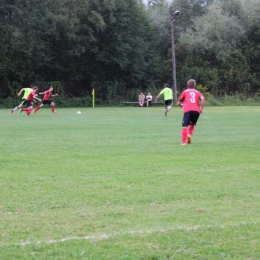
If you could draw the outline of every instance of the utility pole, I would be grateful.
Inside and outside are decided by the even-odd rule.
[[[178,14],[179,16],[179,12],[177,9],[174,13],[172,5],[171,7],[170,5],[170,10],[171,28],[171,35],[172,53],[172,65],[173,83],[173,87],[174,99],[175,105],[177,102],[177,90],[176,73],[176,69],[175,52],[175,48],[174,31],[174,24],[175,18]]]

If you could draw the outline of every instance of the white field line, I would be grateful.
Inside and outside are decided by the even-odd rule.
[[[132,231],[124,232],[120,233],[116,232],[110,235],[103,234],[103,235],[82,236],[80,237],[75,236],[73,237],[69,237],[57,240],[42,241],[34,242],[29,241],[17,243],[15,245],[21,246],[23,247],[30,244],[42,244],[40,243],[50,244],[59,243],[74,240],[104,240],[125,235],[146,234],[159,233],[157,232],[163,233],[167,233],[167,232],[176,230],[195,231],[201,229],[216,228],[223,229],[226,227],[237,227],[242,225],[251,224],[258,224],[258,222],[249,223],[247,222],[242,222],[240,223],[233,224],[227,225],[213,225],[199,226],[201,225],[191,227],[183,226],[177,226],[167,229],[155,229],[144,231]]]

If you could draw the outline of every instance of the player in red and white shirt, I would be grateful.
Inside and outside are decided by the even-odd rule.
[[[194,79],[190,79],[187,83],[187,88],[186,90],[182,92],[177,103],[177,105],[183,107],[184,117],[183,115],[182,128],[182,145],[190,144],[191,142],[191,138],[194,131],[195,126],[201,113],[203,113],[203,111],[205,103],[205,99],[201,92],[195,89],[196,85],[196,81]]]
[[[34,114],[35,114],[37,110],[38,110],[46,104],[50,105],[52,109],[52,113],[57,113],[57,111],[55,111],[55,106],[54,102],[51,101],[50,98],[56,96],[58,96],[58,94],[54,94],[54,95],[52,94],[53,88],[51,85],[49,88],[50,89],[40,93],[38,94],[44,94],[44,97],[41,105],[40,105],[34,110]]]
[[[33,108],[33,103],[34,99],[35,99],[41,102],[41,99],[37,98],[37,94],[36,93],[38,89],[38,87],[36,86],[34,86],[25,101],[25,102],[27,105],[27,107],[20,110],[20,112],[26,111],[27,115],[29,116]]]

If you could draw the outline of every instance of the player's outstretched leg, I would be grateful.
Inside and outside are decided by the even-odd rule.
[[[56,114],[58,112],[56,111],[55,110],[55,104],[53,102],[51,106],[52,110],[52,113]]]
[[[32,110],[32,108],[28,108],[27,111],[27,116],[29,116]]]
[[[165,106],[165,111],[164,116],[166,117],[169,110],[168,111],[168,106]]]
[[[187,139],[187,143],[190,144],[192,140],[192,138],[191,138],[194,131],[195,126],[193,125],[189,125],[188,130]]]
[[[14,114],[12,113],[20,107],[18,106],[14,107],[14,108],[10,110],[10,114]]]
[[[191,135],[188,134],[187,137],[187,143],[190,144],[192,139],[191,140]]]
[[[36,112],[37,111],[42,107],[40,106],[38,106],[34,111],[34,115]]]
[[[182,145],[186,145],[187,141],[187,127],[183,127],[182,130]]]

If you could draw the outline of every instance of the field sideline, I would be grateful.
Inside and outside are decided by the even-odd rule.
[[[175,106],[165,119],[163,107],[138,108],[134,107],[106,108],[57,108],[58,114],[52,114],[49,107],[44,108],[29,116],[16,112],[11,116],[8,109],[0,109],[1,123],[0,134],[0,224],[1,228],[0,259],[159,259],[237,259],[258,260],[260,253],[260,241],[259,237],[260,215],[260,106],[239,107],[206,107],[198,122],[191,145],[181,146],[181,132],[182,110]],[[82,115],[75,114],[79,109]]]

